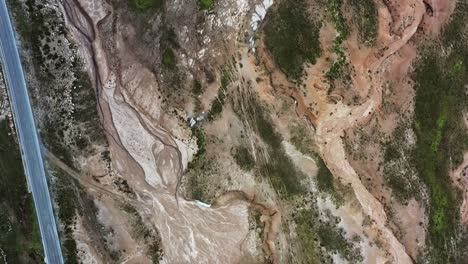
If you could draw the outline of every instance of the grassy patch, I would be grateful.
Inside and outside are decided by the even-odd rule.
[[[201,83],[197,80],[196,81],[195,79],[193,88],[192,92],[195,97],[197,97],[203,93],[201,92],[203,92]]]
[[[99,251],[106,262],[116,262],[120,256],[119,252],[109,249],[105,237],[110,231],[103,226],[97,218],[98,209],[95,206],[93,198],[83,190],[81,186],[76,180],[72,178],[59,168],[51,166],[48,169],[55,179],[52,191],[54,200],[58,205],[58,209],[57,214],[62,226],[60,234],[63,245],[63,252],[66,263],[80,263],[78,256],[78,250],[76,242],[73,235],[73,232],[78,214],[83,222],[83,226],[87,231],[93,241],[96,241],[95,249]]]
[[[455,197],[451,187],[448,171],[451,161],[456,165],[460,163],[463,152],[467,147],[467,139],[463,132],[461,113],[468,99],[464,90],[464,80],[458,80],[445,73],[442,59],[437,56],[435,51],[431,51],[419,63],[415,72],[416,90],[415,125],[418,139],[415,154],[416,164],[423,180],[430,190],[431,206],[431,211],[429,225],[429,232],[432,244],[435,248],[435,257],[441,261],[447,261],[448,257],[446,249],[447,243],[453,235],[453,229],[456,217]]]
[[[332,195],[336,192],[334,184],[334,178],[332,174],[324,162],[321,158],[319,158],[317,163],[319,170],[317,176],[317,187],[318,187],[320,191],[326,192]]]
[[[414,153],[414,158],[420,175],[430,192],[429,241],[433,248],[430,253],[432,263],[454,263],[457,256],[461,255],[460,249],[455,248],[455,244],[458,211],[457,202],[457,193],[453,190],[449,176],[448,171],[462,162],[463,154],[468,148],[468,142],[467,131],[463,124],[462,112],[468,107],[468,100],[465,85],[468,81],[468,75],[466,71],[462,74],[451,71],[454,62],[468,63],[468,46],[465,40],[459,38],[466,30],[463,25],[468,12],[468,3],[459,2],[452,20],[442,35],[442,47],[436,44],[425,49],[423,55],[417,63],[413,77],[416,91],[415,106],[415,128],[417,136],[417,144]],[[439,52],[445,47],[451,47],[451,52],[445,56]]]
[[[42,240],[40,232],[40,228],[38,220],[36,211],[35,210],[35,206],[33,201],[31,201],[30,206],[33,214],[31,218],[32,218],[32,230],[30,234],[31,236],[31,246],[30,250],[35,251],[31,254],[34,255],[40,256],[43,252],[43,247]]]
[[[205,201],[210,201],[209,191],[208,193],[206,174],[210,168],[210,164],[206,157],[207,152],[206,151],[207,141],[206,136],[201,127],[197,127],[192,130],[193,137],[195,137],[197,141],[198,150],[192,161],[188,165],[188,169],[186,175],[189,179],[189,191],[188,195],[193,199]]]
[[[317,232],[320,238],[322,245],[327,249],[329,253],[337,253],[343,256],[346,260],[351,261],[362,261],[362,257],[358,248],[355,248],[352,243],[347,240],[344,236],[344,231],[342,228],[338,228],[335,223],[328,222],[323,224],[319,225]]]
[[[134,238],[138,240],[143,241],[147,246],[147,254],[151,257],[152,263],[156,264],[162,260],[163,254],[161,243],[161,238],[158,230],[154,227],[148,226],[138,212],[136,208],[129,204],[125,204],[121,207],[128,215],[130,224],[132,228]]]
[[[163,0],[132,0],[132,6],[138,10],[141,11],[146,11],[151,9],[155,9],[161,7],[163,4]]]
[[[392,190],[392,195],[401,202],[405,203],[412,198],[420,199],[422,184],[416,175],[416,166],[411,161],[414,150],[414,146],[408,144],[408,139],[406,134],[413,134],[410,124],[405,123],[401,123],[396,128],[390,140],[384,144],[383,148],[384,152],[384,167],[383,169],[385,181]]]
[[[346,39],[349,35],[349,29],[347,25],[345,24],[347,23],[343,15],[342,11],[343,1],[341,0],[331,0],[326,4],[328,4],[327,8],[331,15],[337,31],[339,35],[338,37],[342,40]]]
[[[300,259],[299,263],[312,264],[327,263],[325,257],[320,249],[320,244],[318,235],[314,231],[318,215],[319,214],[314,214],[309,210],[304,209],[296,212],[294,216],[294,221],[296,224],[297,243],[298,243],[300,251],[299,250]],[[331,263],[330,257],[328,257],[328,262]]]
[[[275,10],[272,10],[267,19],[265,27],[265,42],[267,47],[270,51],[279,67],[288,77],[294,80],[298,80],[303,74],[303,64],[308,63],[315,64],[317,58],[321,55],[322,51],[319,40],[319,36],[320,24],[312,19],[310,15],[307,11],[307,6],[304,0],[286,0],[280,2]]]
[[[95,90],[87,73],[83,72],[81,66],[77,65],[75,68],[75,72],[76,78],[73,83],[74,88],[72,91],[72,101],[74,105],[74,110],[72,116],[73,120],[77,125],[76,131],[74,134],[74,143],[78,151],[87,155],[93,154],[95,152],[94,145],[107,145],[107,140],[105,136],[98,112],[96,96]]]
[[[373,0],[351,0],[351,4],[353,9],[353,19],[357,22],[359,33],[359,38],[360,42],[366,46],[373,46],[377,38],[378,24],[378,19],[377,9]]]
[[[55,199],[59,206],[57,214],[63,226],[63,231],[61,234],[61,239],[63,242],[63,253],[67,263],[79,263],[78,258],[78,251],[76,243],[73,236],[73,230],[78,208],[77,200],[78,192],[75,181],[70,179],[61,171],[57,170],[55,174],[57,178],[57,183],[54,192]]]
[[[198,113],[202,111],[202,107],[201,103],[200,96],[203,92],[203,88],[201,83],[197,80],[195,80],[193,86],[192,90],[192,94],[194,98],[194,109],[195,113]]]
[[[337,181],[335,179],[333,175],[326,165],[321,157],[317,153],[313,151],[312,147],[313,143],[312,139],[306,135],[306,129],[302,124],[297,124],[293,126],[291,132],[291,141],[296,148],[302,153],[311,157],[316,161],[318,168],[318,173],[316,177],[316,183],[319,191],[329,194],[334,202],[338,205],[344,204],[343,192],[346,191],[342,185]]]
[[[206,163],[201,163],[202,165],[197,167],[193,167],[192,169],[192,173],[189,177],[189,185],[190,187],[189,194],[192,199],[194,199],[206,202],[210,202],[212,198],[209,193],[207,187],[207,182],[206,176],[204,170],[206,169],[207,165]]]
[[[129,215],[131,227],[132,227],[133,235],[138,239],[143,239],[149,236],[150,236],[151,231],[145,224],[141,216],[138,212],[136,208],[129,204],[123,204],[122,209]]]
[[[214,0],[198,0],[198,4],[200,8],[200,9],[205,10],[212,10],[214,7]]]
[[[334,53],[338,55],[338,59],[333,63],[331,67],[327,73],[327,77],[332,80],[340,77],[343,73],[344,67],[346,64],[346,55],[343,49],[342,44],[344,40],[348,38],[349,34],[349,30],[347,26],[341,10],[343,4],[341,0],[332,0],[328,2],[328,9],[331,15],[337,31],[338,35],[334,40],[332,48]]]
[[[223,109],[225,101],[227,94],[227,89],[232,80],[232,78],[231,74],[228,70],[224,70],[222,73],[221,78],[221,86],[218,91],[218,95],[214,100],[212,104],[212,105],[207,117],[209,121],[212,121],[219,117]]]
[[[233,156],[235,161],[240,167],[242,169],[246,171],[249,171],[253,169],[255,165],[255,160],[254,158],[247,148],[243,146],[238,146],[240,147],[237,147]]]
[[[291,126],[291,136],[290,140],[293,145],[303,154],[308,156],[313,157],[317,154],[313,151],[313,142],[311,138],[312,137],[308,135],[306,130],[307,128],[302,124],[297,123]]]
[[[22,1],[14,0],[6,0],[7,4],[13,15],[14,22],[20,36],[24,38],[34,33],[32,29],[34,25],[33,23],[34,22],[29,19],[28,13],[25,9],[23,5],[27,5],[29,3],[31,3],[31,0],[25,1],[27,2],[23,4]]]
[[[300,182],[301,180],[305,178],[305,175],[297,169],[290,158],[281,150],[279,151],[273,151],[271,154],[270,159],[260,167],[260,171],[263,176],[269,179],[274,189],[284,198],[286,198],[295,195],[301,194],[304,192],[304,188]]]
[[[0,248],[3,252],[5,259],[8,263],[19,263],[23,262],[30,263],[43,263],[43,249],[35,211],[31,194],[27,190],[27,184],[23,169],[23,165],[18,147],[15,142],[13,136],[7,134],[11,132],[7,122],[3,119],[0,123],[0,201]]]
[[[14,21],[15,19],[17,29],[21,36],[26,36],[30,34],[32,34],[32,26],[29,20],[28,19],[26,14],[23,9],[22,4],[21,2],[14,0],[9,0],[8,3],[9,8],[11,8],[12,12],[14,15]]]
[[[33,103],[35,108],[41,109],[43,114],[38,122],[41,129],[41,135],[46,147],[71,167],[75,167],[74,158],[78,156],[86,156],[94,153],[94,146],[107,144],[99,119],[96,107],[97,103],[95,91],[87,74],[82,71],[82,64],[78,58],[72,59],[64,57],[60,49],[54,50],[54,46],[61,47],[65,50],[74,48],[72,44],[67,47],[61,40],[67,36],[62,16],[53,8],[37,0],[26,0],[23,6],[15,3],[15,11],[19,20],[25,20],[33,29],[27,34],[21,33],[24,47],[31,51],[32,65],[28,66],[26,70],[34,69],[34,77],[39,83],[37,87],[37,94],[33,94]],[[71,101],[63,100],[64,93],[70,95]],[[24,22],[18,21],[19,27]]]
[[[295,166],[293,162],[286,153],[282,145],[283,138],[276,132],[268,113],[256,98],[251,95],[247,95],[244,102],[245,112],[245,117],[263,141],[268,147],[268,158],[259,164],[259,173],[266,178],[269,179],[274,189],[284,198],[291,197],[295,195],[301,194],[305,191],[301,182],[306,176]]]
[[[454,73],[461,73],[465,70],[463,69],[464,67],[463,61],[459,61],[457,62],[453,65],[452,69]]]
[[[358,263],[363,260],[358,248],[345,238],[345,231],[337,226],[338,220],[330,214],[328,214],[328,220],[319,220],[320,216],[315,204],[309,208],[303,208],[296,211],[293,216],[294,221],[296,225],[297,242],[300,249],[298,262],[310,264],[315,263],[333,263],[332,258],[330,254],[338,254],[343,258],[351,263]],[[327,250],[325,251],[321,250],[323,246]]]
[[[173,29],[164,25],[162,31],[162,35],[160,41],[160,50],[162,55],[161,62],[163,68],[173,73],[177,73],[177,58],[174,50],[180,47],[177,40],[177,36]]]
[[[318,189],[322,192],[328,193],[337,204],[341,204],[345,201],[344,200],[342,196],[338,191],[336,187],[336,182],[333,175],[324,162],[321,157],[317,157],[317,163],[319,170],[317,176],[317,185]]]
[[[176,58],[174,52],[171,48],[167,48],[163,53],[162,60],[162,66],[166,68],[172,70],[176,68],[176,62],[177,64]]]

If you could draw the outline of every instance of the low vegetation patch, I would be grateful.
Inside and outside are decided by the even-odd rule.
[[[83,225],[93,239],[96,243],[97,250],[99,250],[106,261],[112,262],[116,262],[120,256],[120,253],[112,250],[107,247],[107,243],[105,237],[109,231],[101,224],[97,218],[98,209],[95,206],[93,198],[83,190],[79,183],[57,167],[52,166],[48,168],[50,172],[54,177],[54,183],[52,187],[53,198],[58,205],[58,209],[57,214],[59,219],[62,224],[62,228],[60,234],[63,245],[63,253],[67,263],[80,263],[78,256],[78,250],[76,242],[73,235],[73,231],[76,224],[78,214],[84,222]]]
[[[464,66],[463,61],[459,61],[455,63],[452,68],[453,72],[457,74],[460,73],[462,73],[464,70]]]
[[[337,181],[322,159],[313,149],[313,143],[312,138],[306,135],[306,128],[301,124],[296,124],[292,126],[291,135],[291,141],[294,146],[302,153],[314,159],[318,167],[318,173],[316,177],[316,183],[319,191],[328,194],[332,199],[338,206],[344,204],[344,192],[346,192],[345,187],[341,185],[340,181]]]
[[[414,153],[414,158],[421,178],[428,187],[430,194],[429,240],[433,249],[430,253],[430,260],[434,263],[451,263],[464,262],[466,255],[459,247],[458,238],[462,232],[456,228],[459,224],[458,211],[458,194],[454,191],[449,175],[449,170],[462,163],[464,153],[468,148],[468,142],[467,131],[464,125],[462,113],[468,108],[468,97],[465,86],[468,81],[468,72],[452,71],[452,65],[456,62],[468,63],[468,48],[467,41],[459,38],[466,35],[465,19],[468,14],[468,4],[464,2],[458,2],[453,18],[443,33],[442,38],[442,44],[435,44],[424,49],[423,54],[416,64],[414,76],[416,94],[415,103],[415,120],[414,124],[417,137],[417,144]],[[440,50],[450,47],[450,53],[446,55],[440,53]]]
[[[279,67],[288,77],[294,80],[299,80],[303,73],[303,64],[308,63],[315,64],[317,58],[321,55],[322,51],[320,44],[319,37],[320,23],[313,20],[307,10],[307,6],[305,0],[287,0],[279,2],[276,9],[272,10],[267,18],[265,29],[265,43]]]
[[[243,103],[247,122],[253,127],[259,136],[268,147],[268,155],[264,160],[259,162],[259,167],[258,172],[270,181],[274,189],[284,198],[285,198],[304,193],[305,189],[301,182],[306,177],[293,163],[293,162],[286,153],[282,145],[283,139],[279,133],[277,133],[266,110],[256,98],[251,95],[246,95]]]
[[[296,212],[293,218],[297,226],[296,227],[297,240],[299,251],[299,263],[309,264],[322,263],[331,263],[331,257],[325,255],[320,246],[319,238],[314,229],[317,222],[318,213],[313,214],[311,210],[304,209]]]
[[[199,80],[195,80],[193,86],[192,90],[192,94],[194,98],[194,111],[195,113],[199,113],[202,111],[202,107],[201,103],[200,96],[203,92],[203,87]]]
[[[58,170],[56,174],[57,180],[54,190],[55,199],[58,205],[59,205],[57,214],[63,226],[63,230],[61,233],[61,239],[63,242],[63,253],[67,263],[79,263],[77,245],[73,235],[73,230],[78,208],[77,200],[78,192],[75,181],[68,178],[63,172],[62,172]]]
[[[0,210],[0,259],[6,263],[44,263],[44,254],[32,196],[28,191],[26,178],[24,174],[23,165],[19,149],[17,145],[6,120],[0,120]]]
[[[317,155],[316,154],[313,149],[313,143],[311,135],[308,135],[306,128],[303,124],[298,123],[291,125],[291,136],[290,140],[297,150],[299,150],[302,154],[307,155],[311,157],[315,157]]]
[[[174,52],[171,48],[167,48],[163,53],[162,59],[162,63],[163,67],[164,67],[171,70],[175,69],[176,65],[176,58]]]
[[[378,15],[376,6],[374,1],[370,0],[352,0],[351,3],[353,10],[353,20],[357,22],[359,33],[359,41],[366,46],[370,47],[374,45],[377,37],[378,29]]]
[[[25,30],[30,33],[21,33],[24,47],[30,50],[32,55],[31,60],[33,64],[25,68],[27,72],[31,71],[33,78],[38,81],[37,92],[32,94],[32,100],[36,109],[41,109],[41,114],[38,122],[41,129],[41,135],[47,148],[71,167],[76,168],[75,158],[79,156],[87,156],[95,153],[97,145],[107,145],[106,139],[98,117],[96,94],[88,75],[82,71],[82,64],[78,56],[73,51],[75,47],[72,43],[68,43],[68,38],[63,18],[55,9],[37,0],[26,0],[24,6],[15,3],[15,14],[30,25],[35,30]]]
[[[332,199],[337,205],[341,205],[344,203],[344,199],[343,194],[341,188],[338,188],[340,184],[335,178],[331,172],[326,165],[321,157],[317,155],[316,158],[317,165],[319,169],[316,179],[317,186],[320,191],[329,194]]]
[[[195,79],[194,84],[192,92],[195,97],[197,97],[202,94],[203,90],[202,89],[202,85],[197,79],[196,81]]]
[[[389,187],[392,189],[392,195],[401,202],[405,203],[412,198],[420,199],[423,186],[424,185],[417,176],[416,166],[412,163],[413,153],[415,146],[411,144],[411,138],[415,137],[414,133],[410,124],[403,122],[397,126],[391,138],[383,145],[384,155],[384,178]]]
[[[327,250],[330,253],[340,254],[345,260],[352,262],[356,261],[357,262],[362,261],[363,259],[358,248],[354,247],[352,243],[345,238],[345,231],[341,228],[337,227],[336,223],[329,221],[331,222],[320,224],[317,232],[320,238],[321,243]]]
[[[160,51],[162,55],[161,59],[161,63],[162,67],[166,74],[171,72],[171,78],[174,78],[173,74],[178,77],[176,81],[177,81],[178,85],[181,85],[178,74],[180,72],[177,68],[177,63],[176,50],[180,47],[177,38],[176,34],[173,29],[164,25],[162,28],[162,35],[159,42],[160,46]]]
[[[232,78],[231,74],[229,70],[224,70],[221,75],[221,85],[218,91],[218,94],[216,98],[215,98],[213,102],[210,110],[207,117],[209,121],[212,121],[219,117],[223,109],[228,90],[228,87],[232,80]]]
[[[333,63],[327,74],[327,77],[332,80],[339,78],[343,73],[344,67],[347,62],[347,58],[342,46],[343,42],[349,37],[349,29],[346,24],[346,20],[344,18],[341,10],[343,5],[342,0],[332,0],[328,2],[327,8],[331,15],[333,22],[338,33],[338,35],[334,40],[332,48],[335,54],[339,55],[338,56],[337,60],[333,62]]]
[[[212,10],[214,7],[214,0],[198,0],[198,4],[200,8],[200,9],[205,10]]]
[[[163,4],[163,0],[132,0],[132,6],[139,11],[145,11],[158,8],[162,6]]]
[[[192,135],[196,138],[197,142],[198,150],[192,161],[188,165],[188,169],[184,176],[188,178],[187,190],[187,194],[190,198],[200,200],[208,203],[214,198],[212,190],[218,186],[219,182],[210,181],[210,177],[211,177],[214,170],[215,164],[212,160],[208,158],[207,147],[208,141],[207,136],[203,130],[203,127],[200,126],[192,129]]]
[[[328,219],[322,219],[316,204],[312,204],[294,212],[293,219],[296,224],[296,232],[297,236],[296,241],[300,249],[298,258],[294,263],[314,264],[333,263],[331,254],[337,254],[350,263],[358,263],[363,261],[359,248],[355,247],[352,242],[348,241],[345,237],[345,231],[341,228],[337,226],[338,219],[328,212],[324,212]],[[313,203],[317,202],[312,200]]]
[[[145,245],[147,245],[147,253],[151,258],[153,264],[158,264],[162,259],[164,254],[162,249],[161,242],[161,237],[158,230],[154,227],[148,226],[138,212],[136,208],[129,204],[125,204],[121,207],[128,215],[130,224],[132,228],[134,238],[141,241],[144,241]]]
[[[430,197],[431,211],[429,225],[429,232],[432,243],[436,249],[434,257],[442,261],[448,261],[447,244],[454,234],[454,229],[457,212],[456,201],[456,196],[452,189],[448,172],[453,166],[462,163],[463,151],[467,149],[466,131],[463,127],[463,123],[461,113],[468,99],[464,91],[465,77],[459,78],[446,73],[443,61],[434,49],[419,62],[415,72],[416,90],[415,124],[418,141],[415,152],[415,157],[418,170],[423,180],[430,190]]]
[[[253,169],[255,165],[255,161],[254,158],[247,147],[243,146],[238,146],[240,147],[237,147],[233,156],[236,162],[240,167],[240,168],[244,170],[249,171]]]

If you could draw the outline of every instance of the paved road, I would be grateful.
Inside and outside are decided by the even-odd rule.
[[[51,201],[46,178],[43,160],[29,97],[16,45],[15,34],[12,27],[5,0],[0,0],[0,57],[3,65],[3,69],[16,126],[19,141],[22,154],[25,173],[31,189],[37,214],[47,263],[59,264],[63,264],[63,258]]]

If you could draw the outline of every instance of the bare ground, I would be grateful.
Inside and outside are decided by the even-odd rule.
[[[196,152],[196,147],[186,126],[180,124],[179,117],[162,109],[160,76],[139,59],[126,39],[135,34],[132,26],[108,21],[114,9],[101,1],[89,1],[65,0],[69,24],[75,37],[82,45],[81,53],[86,60],[89,73],[96,78],[99,89],[99,106],[103,125],[109,137],[113,172],[127,180],[136,194],[135,205],[145,220],[158,229],[161,235],[165,263],[245,263],[255,255],[247,245],[250,238],[248,216],[252,210],[261,212],[265,229],[263,241],[264,250],[270,254],[274,263],[282,263],[285,244],[281,228],[282,207],[274,204],[277,199],[268,187],[247,188],[249,184],[237,185],[238,189],[217,197],[211,208],[201,206],[195,202],[176,195],[182,173]],[[376,45],[371,48],[359,47],[355,33],[345,42],[350,62],[357,72],[353,77],[354,90],[362,101],[352,105],[339,100],[347,96],[339,93],[327,95],[329,85],[323,73],[330,63],[325,60],[327,50],[317,63],[306,70],[305,93],[297,90],[278,69],[265,48],[262,35],[257,48],[257,58],[248,51],[248,47],[235,41],[239,22],[245,18],[246,3],[236,3],[238,10],[220,22],[213,18],[212,24],[225,26],[224,37],[230,41],[227,50],[237,50],[242,67],[235,67],[242,80],[250,82],[260,98],[274,109],[281,104],[278,95],[291,96],[297,101],[296,114],[315,134],[319,154],[333,174],[341,183],[352,188],[353,194],[345,204],[338,209],[329,199],[318,200],[321,210],[329,210],[341,219],[340,225],[349,235],[356,234],[362,238],[361,249],[366,263],[411,263],[417,258],[418,250],[424,246],[425,234],[418,219],[424,215],[424,209],[417,201],[412,201],[406,206],[390,201],[389,191],[382,187],[383,177],[378,171],[380,148],[371,145],[368,154],[375,155],[375,161],[364,163],[350,161],[343,140],[344,136],[356,127],[365,126],[377,116],[381,118],[382,132],[389,136],[395,128],[398,117],[382,110],[387,84],[392,83],[392,102],[405,112],[412,109],[412,95],[407,76],[412,61],[416,55],[416,46],[411,41],[420,26],[436,36],[453,9],[453,2],[432,1],[433,14],[429,16],[422,1],[407,0],[399,2],[378,3],[379,31]],[[99,213],[105,226],[114,228],[114,247],[121,252],[126,263],[149,263],[144,243],[133,238],[118,208],[120,198],[96,194]],[[317,172],[316,164],[286,143],[286,150],[297,166],[312,178]],[[216,122],[206,130],[227,134],[236,118],[227,107],[226,118]],[[320,38],[323,45],[331,45],[336,33],[330,24],[325,24],[321,31]],[[207,86],[202,102],[202,109],[206,109],[216,94],[216,84]],[[100,263],[99,256],[83,243],[81,247],[87,260]],[[280,114],[275,121],[282,134],[287,134],[287,126],[280,123],[287,118]],[[454,177],[462,178],[465,172],[466,166],[454,171]],[[206,61],[205,52],[201,48],[195,61]],[[212,53],[218,56],[212,66],[221,64],[221,51],[216,50]],[[390,226],[387,204],[396,212]],[[374,187],[368,185],[365,178],[361,179],[360,174],[371,176]],[[224,141],[236,143],[237,135],[227,135]],[[255,182],[252,175],[244,173],[245,183]],[[462,213],[468,218],[467,195]],[[91,190],[110,187],[90,185]],[[109,24],[121,30],[110,30]],[[396,234],[397,229],[404,235]]]

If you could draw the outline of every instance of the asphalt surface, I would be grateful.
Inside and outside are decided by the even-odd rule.
[[[0,0],[0,54],[4,76],[6,81],[10,103],[11,104],[22,155],[25,172],[32,194],[38,218],[39,225],[47,263],[59,264],[63,263],[63,258],[55,219],[47,182],[42,154],[41,152],[40,143],[36,128],[27,88],[16,44],[15,34],[11,22],[5,0]]]

